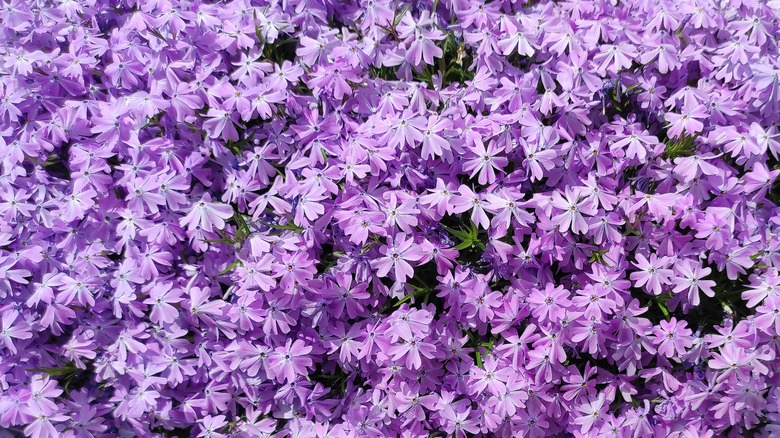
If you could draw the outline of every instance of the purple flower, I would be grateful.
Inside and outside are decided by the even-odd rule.
[[[599,426],[604,419],[604,416],[606,412],[605,407],[606,398],[602,393],[597,399],[581,405],[577,406],[577,410],[580,414],[574,419],[574,423],[580,426],[580,431],[583,433],[587,433],[592,429]]]
[[[496,170],[500,170],[509,162],[506,158],[496,155],[501,151],[494,142],[490,144],[487,149],[481,141],[477,141],[476,145],[470,150],[474,155],[474,157],[464,162],[463,170],[471,173],[471,179],[478,174],[478,180],[479,184],[492,184],[496,179]]]
[[[713,297],[715,293],[712,289],[716,282],[709,280],[704,280],[701,278],[711,274],[711,268],[703,268],[697,264],[693,264],[690,260],[686,260],[681,263],[675,264],[674,267],[680,277],[674,277],[671,281],[676,285],[673,290],[676,293],[687,291],[687,297],[689,302],[694,306],[698,306],[700,302],[699,296],[699,292],[702,292],[709,297]]]
[[[635,283],[635,287],[645,287],[647,290],[655,295],[661,295],[664,286],[671,284],[671,278],[674,274],[673,270],[667,267],[674,261],[668,257],[659,257],[655,254],[651,254],[649,259],[641,254],[636,254],[637,262],[633,263],[640,271],[631,273],[630,277]]]
[[[230,206],[212,201],[211,197],[207,192],[200,200],[192,204],[187,215],[179,221],[181,225],[191,229],[198,227],[206,232],[210,232],[215,228],[219,230],[224,229],[225,225],[225,221],[233,216],[233,212]]]
[[[313,350],[301,340],[292,341],[288,339],[284,346],[275,347],[273,354],[269,355],[268,361],[269,369],[278,381],[288,383],[295,380],[296,376],[305,374],[307,369],[311,367],[313,363],[311,358],[306,356]]]
[[[447,414],[446,420],[448,420],[445,427],[446,433],[451,433],[460,438],[466,437],[469,434],[477,434],[480,430],[478,424],[480,423],[470,416],[471,410],[469,407],[464,412],[456,413],[453,411],[445,411]]]
[[[414,270],[412,266],[409,262],[414,262],[422,259],[422,254],[418,247],[414,246],[414,239],[406,239],[404,235],[399,234],[394,238],[388,237],[388,244],[381,247],[380,252],[384,256],[371,262],[372,267],[376,269],[376,275],[381,277],[386,276],[391,270],[396,281],[403,282],[407,279],[414,276]]]
[[[4,44],[0,78],[0,323],[0,429],[30,436],[150,436],[182,433],[194,436],[426,436],[439,431],[458,436],[665,436],[778,435],[780,323],[780,210],[777,205],[780,105],[777,24],[780,1],[738,1],[724,8],[704,3],[456,1],[232,2],[57,2],[39,5],[13,0],[0,9]]]
[[[687,328],[687,323],[684,321],[678,321],[673,317],[668,321],[661,321],[658,327],[652,330],[656,338],[654,342],[658,347],[658,353],[668,357],[683,356],[688,348],[692,347],[692,339],[691,335],[693,332]]]
[[[556,287],[552,284],[548,283],[544,290],[534,289],[526,300],[533,305],[533,316],[541,321],[547,321],[556,322],[561,320],[565,315],[565,310],[572,304],[569,299],[570,293],[561,286]]]
[[[29,325],[23,320],[19,319],[19,312],[12,309],[10,310],[6,310],[2,315],[2,332],[0,332],[5,347],[15,354],[17,353],[17,349],[14,343],[14,339],[19,339],[23,340],[32,338],[32,334]]]
[[[553,224],[559,226],[559,231],[564,232],[570,229],[573,233],[578,234],[588,231],[588,225],[584,215],[592,216],[596,214],[597,210],[593,203],[582,196],[579,191],[568,188],[562,196],[560,192],[553,193],[551,202],[552,206],[562,211],[552,217]]]

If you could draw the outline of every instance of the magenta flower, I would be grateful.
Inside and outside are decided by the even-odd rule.
[[[467,313],[469,318],[477,317],[480,321],[485,322],[492,320],[495,314],[495,309],[499,308],[502,303],[501,299],[502,295],[500,292],[492,291],[486,288],[482,290],[471,290],[467,292],[464,302],[468,308]]]
[[[429,359],[433,359],[436,348],[434,344],[426,342],[423,340],[412,337],[411,339],[405,340],[399,345],[391,347],[387,353],[396,361],[403,359],[406,367],[413,370],[421,368],[423,364],[422,357]]]
[[[437,179],[436,185],[435,189],[429,189],[432,193],[420,197],[419,201],[423,204],[435,209],[439,216],[446,214],[452,214],[454,205],[450,202],[457,191],[454,185],[445,182],[441,179]]]
[[[465,438],[466,436],[479,433],[480,430],[478,421],[470,416],[471,410],[472,409],[468,408],[464,411],[456,414],[454,411],[447,411],[447,422],[445,428],[448,434],[453,434],[459,438]]]
[[[416,146],[418,142],[422,142],[425,137],[422,132],[426,127],[426,121],[420,117],[413,116],[408,110],[395,119],[395,123],[391,127],[388,133],[388,144],[392,147],[412,147]]]
[[[339,360],[344,363],[348,363],[358,356],[360,352],[360,342],[358,339],[362,334],[362,327],[356,323],[347,331],[344,324],[339,323],[333,328],[330,333],[333,337],[331,344],[330,353],[339,352]]]
[[[731,233],[728,222],[725,218],[715,213],[708,212],[695,226],[696,231],[697,229],[696,237],[702,239],[706,239],[705,245],[709,248],[717,250],[722,248],[728,241],[731,236]]]
[[[325,213],[325,208],[321,201],[327,199],[326,193],[322,187],[315,187],[300,196],[294,218],[294,223],[299,226],[303,226],[308,225],[310,221],[314,221],[321,215]]]
[[[77,180],[73,186],[72,192],[64,196],[63,200],[62,215],[63,220],[67,221],[71,221],[83,218],[87,211],[95,204],[94,199],[98,194],[82,180]]]
[[[211,108],[206,115],[210,118],[202,125],[208,130],[210,138],[220,138],[226,141],[230,140],[235,141],[239,139],[238,133],[236,126],[239,122],[239,117],[237,113],[223,109]]]
[[[673,197],[668,194],[653,194],[637,192],[637,199],[631,202],[630,206],[627,208],[627,212],[632,214],[637,211],[642,207],[646,205],[649,213],[653,215],[654,218],[658,219],[668,217],[669,209],[674,205]]]
[[[36,406],[29,409],[28,412],[33,419],[24,429],[24,433],[29,436],[33,436],[43,438],[54,438],[62,436],[60,432],[55,426],[54,423],[60,423],[65,422],[69,419],[66,415],[53,411],[43,410],[40,406]]]
[[[34,375],[30,384],[29,389],[25,390],[28,399],[27,406],[32,409],[48,415],[55,413],[58,409],[57,405],[53,400],[64,392],[58,386],[57,381],[51,379],[47,376],[39,375]]]
[[[757,307],[756,327],[757,327],[770,333],[780,334],[780,297],[773,296],[766,299],[765,300],[762,306]]]
[[[414,207],[418,204],[415,199],[409,198],[402,200],[398,199],[397,194],[391,193],[389,201],[385,211],[386,213],[386,224],[392,226],[396,226],[406,233],[411,233],[413,227],[418,225],[417,215],[420,211]]]
[[[474,394],[480,394],[486,390],[491,394],[498,396],[504,393],[505,389],[505,383],[511,374],[510,370],[501,366],[497,361],[490,358],[484,362],[484,369],[473,367],[470,379],[470,391]]]
[[[226,416],[222,415],[212,416],[208,415],[202,419],[200,426],[202,430],[198,435],[198,437],[216,438],[222,438],[228,436],[216,431],[220,429],[227,425]]]
[[[524,162],[526,167],[530,169],[531,176],[532,180],[540,180],[544,177],[545,171],[551,171],[555,166],[557,161],[556,159],[558,155],[555,149],[545,149],[533,144],[524,143],[523,147],[525,154],[525,158]]]
[[[198,320],[202,320],[208,324],[213,324],[212,316],[220,315],[225,304],[222,300],[217,300],[209,301],[211,294],[211,290],[207,287],[203,288],[197,287],[192,287],[189,292],[190,299],[189,306],[190,313],[197,323]]]
[[[424,12],[416,23],[411,13],[405,14],[398,25],[399,36],[409,45],[406,51],[406,59],[411,64],[417,66],[423,61],[429,65],[434,63],[434,58],[440,58],[444,55],[442,49],[436,45],[436,41],[443,39],[444,35],[441,31],[435,28],[430,28],[430,30],[423,30],[424,26],[429,23],[428,14]]]
[[[717,379],[718,383],[731,380],[740,380],[745,381],[749,380],[753,367],[751,366],[752,360],[751,356],[746,354],[744,349],[732,344],[728,344],[720,347],[719,352],[713,353],[713,358],[707,363],[710,367],[716,370],[722,370]]]
[[[342,273],[337,273],[334,277],[333,281],[329,288],[325,288],[322,292],[323,296],[330,298],[330,302],[328,306],[329,311],[337,318],[341,317],[345,310],[347,315],[354,318],[361,314],[365,309],[364,303],[370,296],[366,289],[367,285],[364,283],[353,284],[353,277]]]
[[[429,327],[433,318],[429,311],[423,310],[416,310],[408,308],[408,306],[402,306],[398,311],[394,312],[394,317],[390,322],[390,329],[388,333],[394,343],[400,338],[406,340],[410,340],[417,337],[424,338],[429,334]]]
[[[448,119],[440,117],[436,115],[432,115],[428,119],[426,128],[422,132],[424,136],[422,142],[421,155],[423,159],[427,159],[442,156],[451,150],[450,143],[446,138],[442,136],[448,130],[452,129],[452,122]]]

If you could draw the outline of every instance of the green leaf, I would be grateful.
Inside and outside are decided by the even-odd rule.
[[[167,42],[166,38],[157,30],[149,26],[147,29],[150,33],[161,41],[163,42]]]
[[[633,84],[626,88],[626,93],[632,92],[632,91],[640,86],[640,83],[635,83],[637,84]]]
[[[369,242],[362,247],[360,251],[360,254],[364,254],[370,250],[372,248],[377,245],[377,242],[376,241],[372,241],[370,242]]]
[[[469,226],[469,235],[473,240],[477,240],[479,232],[479,230],[473,222],[474,221],[469,221],[470,225]]]
[[[609,267],[607,263],[605,263],[604,258],[603,256],[609,251],[605,249],[603,250],[597,250],[592,252],[588,262],[592,264],[597,263],[607,266],[608,267]]]
[[[667,142],[663,157],[669,159],[673,159],[679,157],[690,156],[695,153],[695,140],[697,136],[690,136],[684,134],[680,137],[675,137],[676,141],[671,139]]]
[[[392,307],[395,308],[399,307],[404,303],[410,300],[415,297],[419,296],[425,293],[429,292],[429,290],[420,288],[411,293],[406,295],[402,299],[395,303]]]
[[[243,214],[239,212],[236,206],[233,206],[234,214],[233,219],[236,223],[236,231],[231,240],[233,244],[241,244],[245,240],[253,234]]]
[[[235,268],[242,265],[242,264],[241,260],[236,260],[223,270],[221,271],[220,275],[223,275],[231,271]]]
[[[475,244],[469,240],[465,240],[452,248],[459,250],[463,250],[471,247]]]
[[[259,26],[255,26],[255,33],[259,43],[262,45],[263,43],[263,38]],[[255,8],[253,11],[253,17],[256,23],[257,19],[257,11]]]
[[[224,238],[220,239],[202,239],[203,242],[210,243],[218,243],[233,244],[233,240],[231,239]]]
[[[71,363],[60,367],[51,367],[53,368],[45,367],[26,370],[33,373],[44,373],[52,377],[65,376],[73,374],[81,370],[73,364]]]
[[[284,224],[271,224],[269,225],[273,228],[298,232],[302,232],[303,228],[300,227],[291,222],[290,223]]]
[[[657,306],[659,307],[661,311],[665,318],[667,318],[669,317],[669,313],[668,309],[664,303],[660,301],[656,301]]]
[[[391,308],[395,308],[399,307],[404,303],[409,301],[413,298],[423,295],[426,295],[432,290],[427,288],[421,287],[415,287],[414,291],[406,295],[396,302],[395,303],[387,302],[380,311],[379,313],[384,313]]]
[[[458,239],[462,241],[469,240],[470,236],[469,232],[454,229],[443,224],[443,228],[451,234],[458,238]]]
[[[393,28],[397,27],[397,26],[403,18],[406,13],[408,12],[411,7],[412,3],[407,3],[404,8],[398,13],[396,15],[393,22]]]

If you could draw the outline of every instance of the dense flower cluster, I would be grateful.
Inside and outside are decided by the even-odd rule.
[[[212,2],[184,0],[4,0],[0,76],[0,429],[32,437],[163,436],[227,437],[532,436],[706,437],[780,434],[780,197],[774,184],[780,173],[780,0],[584,0],[548,1],[241,0]]]

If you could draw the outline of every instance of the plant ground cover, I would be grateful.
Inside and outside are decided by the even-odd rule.
[[[775,183],[780,170],[780,4],[779,0],[667,1],[272,0],[200,1],[179,0],[7,0],[0,9],[0,337],[0,437],[403,437],[464,436],[693,437],[780,436],[780,190]]]

